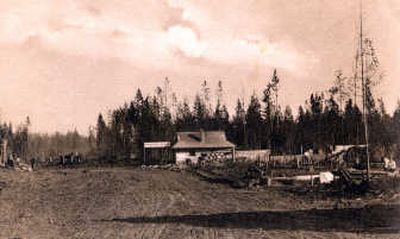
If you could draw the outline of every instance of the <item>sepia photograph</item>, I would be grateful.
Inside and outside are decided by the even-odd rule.
[[[400,233],[400,0],[85,0],[0,0],[0,239],[125,239],[265,239],[269,238],[340,239],[399,239]]]

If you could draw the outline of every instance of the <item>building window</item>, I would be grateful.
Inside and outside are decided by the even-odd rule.
[[[189,154],[191,156],[196,156],[195,151],[190,151]]]

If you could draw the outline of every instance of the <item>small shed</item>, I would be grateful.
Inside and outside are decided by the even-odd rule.
[[[171,153],[170,155],[171,147],[171,143],[168,141],[159,141],[155,142],[144,142],[143,155],[143,164],[152,164],[169,163],[171,160]]]
[[[227,140],[226,136],[224,131],[209,131],[199,130],[201,131],[185,132],[177,132],[177,141],[172,148],[174,150],[176,162],[177,164],[190,162],[192,163],[196,163],[200,160],[215,160],[231,158],[231,159],[235,160],[235,145]]]

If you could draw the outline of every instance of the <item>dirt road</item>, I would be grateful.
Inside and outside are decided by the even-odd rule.
[[[0,170],[0,238],[247,238],[399,238],[400,226],[400,204],[385,205],[372,204],[367,207],[338,209],[338,201],[334,199],[322,201],[299,197],[276,189],[257,191],[231,188],[220,184],[210,184],[191,174],[167,171],[119,168],[105,169],[44,170],[31,173]]]

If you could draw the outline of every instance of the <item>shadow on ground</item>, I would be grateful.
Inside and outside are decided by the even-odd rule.
[[[362,208],[331,209],[319,209],[288,211],[274,211],[242,212],[194,215],[170,215],[151,217],[138,217],[116,218],[109,220],[100,220],[103,222],[118,222],[138,224],[157,224],[174,223],[200,227],[235,228],[251,229],[254,228],[261,228],[265,230],[297,230],[327,232],[358,232],[381,233],[400,233],[400,205],[376,205]]]

